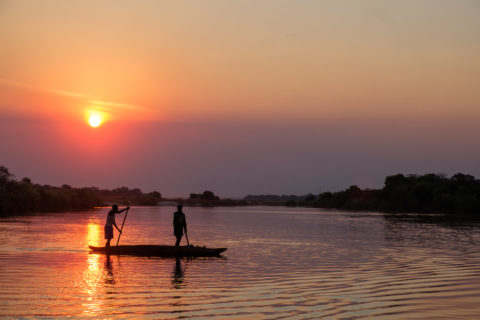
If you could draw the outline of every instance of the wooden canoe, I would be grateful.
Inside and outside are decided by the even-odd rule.
[[[89,246],[93,253],[98,253],[116,255],[154,256],[163,257],[203,257],[218,256],[228,248],[210,248],[195,246],[181,246],[177,247],[173,246],[157,245],[121,245],[119,246],[101,247]]]

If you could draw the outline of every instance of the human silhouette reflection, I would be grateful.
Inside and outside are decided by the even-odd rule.
[[[112,285],[116,284],[115,283],[114,275],[113,272],[113,268],[111,263],[111,259],[110,255],[106,254],[105,267],[106,272],[105,279],[105,284]]]
[[[180,260],[180,258],[176,258],[175,266],[172,275],[172,284],[175,289],[179,289],[185,286],[184,283],[184,269]]]

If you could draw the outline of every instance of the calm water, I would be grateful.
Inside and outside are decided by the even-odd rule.
[[[293,208],[248,207],[244,208],[186,208],[190,242],[194,244],[228,248],[222,258],[184,259],[146,258],[89,254],[87,245],[103,244],[103,226],[108,209],[87,212],[21,217],[0,220],[0,316],[48,318],[55,317],[100,318],[146,318],[169,319],[183,318],[210,319],[214,317],[225,319],[285,319],[356,318],[474,319],[480,317],[480,225],[452,226],[387,219],[381,214],[357,214]],[[120,243],[125,244],[174,244],[171,222],[173,207],[131,208]]]

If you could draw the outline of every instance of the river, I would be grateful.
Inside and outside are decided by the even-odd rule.
[[[456,225],[416,221],[413,214],[410,219],[390,219],[379,213],[351,213],[308,208],[262,207],[195,208],[185,207],[191,244],[212,247],[229,247],[220,258],[177,259],[103,255],[89,253],[88,245],[103,245],[103,226],[108,208],[102,208],[91,211],[35,215],[0,219],[0,317],[23,318],[51,318],[114,319],[118,318],[167,319],[193,318],[198,319],[339,319],[343,318],[418,319],[474,319],[480,315],[480,251],[480,224]],[[120,244],[173,244],[172,215],[174,207],[134,207],[129,211]],[[116,223],[121,223],[123,215],[119,215]]]

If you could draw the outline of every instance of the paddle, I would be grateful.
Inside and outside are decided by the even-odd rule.
[[[123,230],[124,224],[129,210],[129,206],[126,210],[126,211],[122,224],[119,235],[117,240],[117,244],[116,244],[118,247],[119,241]]]
[[[186,240],[187,240],[187,244],[189,247],[189,241],[187,232],[185,232]]]

